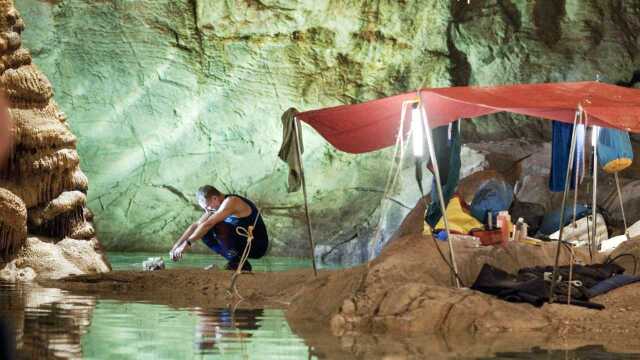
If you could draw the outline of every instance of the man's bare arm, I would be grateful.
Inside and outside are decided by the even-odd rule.
[[[238,215],[239,211],[241,211],[244,202],[240,199],[236,197],[227,197],[222,203],[218,211],[213,214],[213,215],[200,224],[188,238],[188,241],[196,240],[202,237],[213,227],[217,224],[221,222],[226,218],[232,215]]]
[[[205,212],[197,222],[190,225],[185,231],[182,235],[174,244],[172,248],[172,251],[176,249],[179,246],[194,232],[196,228],[210,217],[211,217],[213,213]]]
[[[202,222],[198,224],[191,234],[185,239],[177,243],[171,254],[172,260],[177,260],[181,258],[187,244],[201,238],[212,228],[217,224],[223,221],[227,217],[236,213],[239,199],[233,198],[227,198],[221,205],[219,210]]]
[[[187,241],[193,241],[202,238],[207,232],[217,224],[223,221],[227,217],[234,214],[234,205],[231,200],[230,203],[224,204],[224,202],[221,208],[210,217],[196,227],[192,234],[188,236]]]

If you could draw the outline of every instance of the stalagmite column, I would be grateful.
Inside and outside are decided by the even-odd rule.
[[[22,200],[8,190],[0,188],[0,256],[5,257],[9,256],[14,253],[23,246],[27,235],[27,210]]]
[[[80,169],[75,137],[71,132],[64,115],[53,100],[53,89],[48,80],[31,61],[31,56],[28,50],[21,47],[21,33],[25,27],[23,21],[10,0],[0,0],[0,86],[4,91],[8,103],[14,139],[8,160],[0,170],[0,260],[8,261],[23,246],[28,235],[35,234],[50,237],[56,242],[68,237],[79,239],[90,239],[96,235],[91,224],[85,217],[88,180]]]

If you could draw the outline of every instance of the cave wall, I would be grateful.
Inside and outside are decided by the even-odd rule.
[[[20,0],[16,3],[28,26],[23,37],[36,62],[52,82],[60,108],[69,114],[71,128],[78,137],[78,151],[91,185],[88,195],[88,206],[95,212],[98,234],[108,249],[166,250],[188,223],[199,215],[193,196],[198,186],[209,182],[224,191],[246,195],[259,203],[273,237],[273,254],[306,255],[302,194],[286,194],[287,169],[276,157],[281,135],[280,114],[291,105],[301,110],[362,101],[424,87],[457,85],[600,79],[607,82],[629,81],[640,66],[638,59],[640,1],[554,0],[521,1],[367,0],[241,0],[233,1],[172,0],[106,1],[72,0]],[[389,151],[357,156],[340,153],[331,148],[309,128],[305,126],[305,162],[315,234],[320,245],[329,246],[358,238],[363,224],[376,215],[389,164]],[[500,116],[463,124],[463,136],[468,140],[524,137],[539,140],[549,136],[547,123]]]

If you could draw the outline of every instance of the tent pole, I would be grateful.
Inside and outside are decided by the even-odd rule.
[[[306,184],[304,171],[302,159],[302,153],[300,143],[300,139],[302,134],[300,128],[298,118],[294,119],[295,134],[296,144],[296,148],[298,156],[298,164],[300,168],[300,172],[304,198],[304,204],[306,220],[308,236],[312,261],[314,276],[318,276],[317,270],[314,251],[315,247],[314,240],[312,234],[309,211],[308,206],[308,200]]]
[[[427,116],[422,101],[419,105],[421,109],[420,114],[426,128],[425,130],[429,154],[434,172],[441,211],[445,227],[450,254],[450,259],[453,269],[456,286],[458,289],[461,286],[458,274],[458,270],[455,258],[454,250],[452,244],[453,240],[451,236],[449,225],[446,213],[446,206],[444,199],[440,175],[432,139],[432,131],[429,125]]]
[[[572,222],[574,229],[577,229],[576,221],[577,215],[577,211],[578,191],[579,185],[578,187],[580,176],[580,167],[584,165],[581,162],[579,157],[576,161],[577,166],[574,172],[574,188],[573,211]],[[584,120],[581,115],[578,122],[578,125],[581,129],[581,133],[584,124]],[[586,138],[586,133],[582,135]],[[575,240],[578,240],[577,234]],[[584,142],[583,144],[583,151],[584,149]],[[576,153],[578,152],[576,148]],[[577,131],[576,134],[577,137]]]
[[[567,167],[567,172],[565,176],[565,187],[564,189],[559,221],[560,227],[557,245],[551,285],[549,293],[549,301],[551,304],[554,300],[554,292],[557,280],[560,251],[563,239],[565,207],[566,207],[567,197],[570,185],[571,176],[571,172],[573,168],[574,157],[576,148],[576,135],[578,114],[582,112],[581,107],[578,113],[577,111],[574,118],[569,157]]]
[[[590,258],[592,264],[593,262],[592,252],[598,247],[596,238],[597,232],[597,182],[598,170],[597,153],[598,133],[599,129],[595,126],[592,127],[592,133],[594,130],[597,134],[591,134],[594,139],[593,144],[593,158],[592,162],[593,166],[592,185],[592,222],[593,220],[592,229],[592,235],[590,243]]]
[[[625,235],[627,236],[627,239],[631,239],[629,237],[627,223],[623,205],[623,199],[620,184],[618,173],[619,172],[615,172],[614,175],[618,195],[621,209],[621,214],[622,214],[625,231]]]

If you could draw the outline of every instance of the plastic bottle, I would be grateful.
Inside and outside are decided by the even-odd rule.
[[[505,245],[509,240],[511,228],[511,223],[510,216],[507,211],[502,211],[498,213],[497,220],[497,224],[498,226],[501,230],[501,236],[502,244]]]

